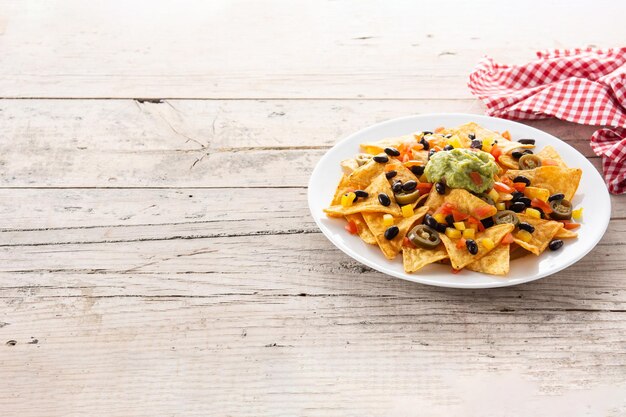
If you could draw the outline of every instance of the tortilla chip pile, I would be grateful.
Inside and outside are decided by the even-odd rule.
[[[358,235],[365,243],[378,246],[386,258],[391,260],[402,254],[404,268],[407,273],[413,273],[434,262],[449,264],[455,273],[463,269],[495,275],[507,275],[511,260],[531,253],[538,256],[556,239],[578,238],[575,229],[580,225],[570,220],[558,220],[549,207],[556,194],[561,194],[570,202],[576,193],[582,173],[580,169],[568,167],[553,147],[547,146],[534,154],[538,166],[524,170],[520,165],[520,153],[533,154],[534,141],[512,141],[508,132],[499,133],[484,128],[472,122],[455,128],[439,128],[433,132],[420,132],[410,135],[361,144],[362,153],[341,163],[344,172],[330,205],[325,211],[328,216],[346,219],[346,232]],[[452,148],[463,148],[478,152],[488,152],[494,157],[501,171],[495,175],[493,188],[480,195],[474,194],[462,188],[445,187],[445,193],[440,194],[422,172],[429,160],[429,152],[444,152]],[[408,236],[412,228],[423,223],[428,215],[436,220],[440,243],[434,248],[419,247]],[[404,206],[397,204],[392,185],[396,182],[416,181],[419,198]],[[511,207],[521,197],[530,204],[516,213],[519,224],[500,222],[498,213]],[[513,182],[521,176],[527,178],[527,182]],[[577,209],[574,218],[579,219],[583,209]],[[378,197],[382,194],[389,197],[388,202]],[[477,247],[470,252],[469,247],[475,243]],[[379,162],[372,158],[377,154]]]

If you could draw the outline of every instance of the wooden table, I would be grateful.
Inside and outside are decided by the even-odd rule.
[[[340,137],[384,119],[425,112],[485,112],[466,87],[467,76],[483,53],[513,64],[530,60],[537,49],[593,45],[606,47],[626,38],[625,4],[484,1],[453,2],[294,1],[40,1],[0,3],[0,376],[0,412],[7,416],[325,416],[451,416],[626,415],[626,198],[613,196],[613,217],[603,240],[587,257],[559,274],[525,285],[494,290],[466,291],[416,285],[380,274],[347,257],[326,240],[309,217],[305,187],[314,164]],[[587,142],[593,128],[549,120],[531,124],[568,141],[600,167]]]

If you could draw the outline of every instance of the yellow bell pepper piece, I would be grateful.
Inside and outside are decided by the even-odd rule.
[[[356,196],[354,192],[350,192],[345,194],[341,197],[341,205],[344,207],[351,207],[356,197]]]
[[[582,207],[572,211],[572,217],[573,219],[578,221],[582,219],[583,212],[583,208]]]
[[[456,229],[460,231],[466,230],[465,223],[461,221],[459,222],[454,222],[453,224]]]
[[[542,201],[547,201],[550,195],[550,191],[548,189],[536,187],[528,186],[524,188],[524,194],[529,198],[531,199],[536,198]]]
[[[456,239],[461,238],[462,234],[461,231],[458,230],[454,228],[450,228],[448,227],[445,232],[446,236],[451,239]]]
[[[516,238],[523,241],[527,243],[531,241],[532,239],[532,234],[525,230],[520,230],[515,234]]]
[[[525,210],[525,214],[529,216],[534,218],[541,219],[541,213],[537,210],[532,208],[528,208]]]
[[[383,217],[383,225],[386,227],[388,227],[394,224],[394,219],[392,215],[390,214],[384,214]]]
[[[476,230],[473,228],[466,228],[462,233],[463,238],[468,239],[474,239]]]
[[[498,202],[500,198],[500,194],[496,190],[492,188],[489,192],[488,195],[494,202],[495,203],[497,203]]]
[[[494,248],[495,246],[495,244],[491,238],[482,238],[480,242],[483,247],[485,247],[485,249],[490,250]]]
[[[406,218],[413,216],[414,212],[413,207],[411,204],[408,204],[403,206],[402,205],[401,209],[403,217]]]
[[[504,202],[499,202],[495,204],[498,211],[502,211],[506,209],[506,206]]]
[[[433,216],[433,218],[439,223],[445,224],[447,223],[445,217],[446,217],[445,215],[441,213],[438,213]]]

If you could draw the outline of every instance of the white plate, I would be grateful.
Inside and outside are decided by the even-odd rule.
[[[488,288],[515,285],[535,280],[555,273],[575,263],[592,250],[602,237],[608,225],[611,210],[609,194],[602,178],[592,164],[582,155],[569,145],[553,136],[534,128],[507,120],[478,115],[462,114],[430,114],[400,118],[380,123],[353,134],[341,141],[326,153],[317,164],[310,178],[308,192],[308,202],[313,218],[324,234],[334,245],[356,260],[383,273],[410,281],[437,286],[461,288]],[[505,278],[464,270],[457,274],[452,274],[450,266],[437,264],[430,265],[413,274],[404,273],[401,255],[392,261],[386,259],[377,246],[365,244],[360,238],[345,231],[345,220],[328,218],[322,211],[329,205],[341,175],[340,161],[358,154],[360,143],[409,134],[415,131],[432,130],[439,126],[453,127],[473,121],[490,130],[503,131],[508,130],[514,139],[534,138],[538,149],[551,144],[570,167],[582,168],[583,174],[577,193],[572,203],[576,207],[584,207],[583,223],[578,230],[579,239],[566,239],[563,247],[556,252],[546,251],[538,257],[530,255],[511,261],[511,270]]]

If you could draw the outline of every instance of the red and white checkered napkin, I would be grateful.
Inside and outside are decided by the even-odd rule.
[[[591,139],[591,147],[597,155],[602,156],[604,174],[610,193],[626,193],[626,48],[602,50],[589,48],[582,49],[546,51],[537,53],[538,59],[525,65],[505,65],[496,63],[489,57],[484,58],[470,75],[468,86],[473,94],[479,97],[486,104],[488,114],[507,119],[538,119],[554,117],[576,123],[606,127],[595,132]]]

